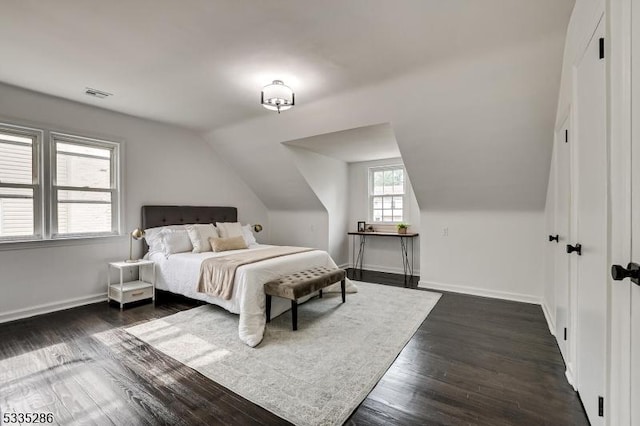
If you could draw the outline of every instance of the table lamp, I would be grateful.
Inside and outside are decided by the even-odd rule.
[[[144,230],[142,230],[138,228],[135,228],[130,234],[130,253],[129,258],[124,262],[131,263],[139,262],[141,260],[139,259],[133,259],[132,256],[132,243],[133,239],[138,240],[139,240],[145,236]]]

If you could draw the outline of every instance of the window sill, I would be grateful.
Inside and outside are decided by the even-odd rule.
[[[76,246],[96,244],[105,244],[114,242],[127,237],[127,235],[106,235],[104,236],[93,236],[89,237],[85,236],[76,237],[60,238],[44,240],[40,239],[34,240],[4,241],[0,242],[0,251],[22,250],[53,247],[68,246]]]

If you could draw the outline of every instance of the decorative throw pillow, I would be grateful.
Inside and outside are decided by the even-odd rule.
[[[226,222],[224,223],[216,223],[216,227],[218,228],[220,238],[228,238],[235,237],[243,235],[241,224],[238,222]]]
[[[211,246],[209,243],[209,238],[217,238],[218,234],[216,228],[211,224],[194,224],[185,226],[193,248],[192,252],[197,253],[211,251]]]
[[[242,233],[246,243],[248,247],[250,247],[257,244],[257,242],[251,228],[251,225],[246,225],[242,226]]]
[[[211,247],[214,252],[219,252],[233,250],[244,249],[248,248],[245,241],[243,236],[236,236],[238,237],[224,238],[210,238],[209,240]]]
[[[178,230],[167,229],[162,232],[163,253],[168,256],[175,253],[187,252],[192,251],[193,247],[187,231],[184,229]]]
[[[163,242],[162,235],[163,231],[168,230],[179,230],[184,229],[184,225],[172,225],[168,226],[157,227],[145,229],[145,234],[144,238],[146,242],[149,247],[149,253],[151,254],[155,252],[164,252]]]

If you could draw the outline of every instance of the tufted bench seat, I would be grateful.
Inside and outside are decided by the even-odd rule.
[[[339,269],[324,267],[316,267],[290,274],[268,282],[264,286],[266,297],[266,320],[270,323],[271,305],[271,297],[275,296],[291,300],[292,320],[293,331],[297,330],[297,301],[301,298],[312,294],[317,291],[319,292],[319,297],[322,298],[322,289],[340,281],[341,283],[342,303],[345,303],[345,281],[346,271]]]

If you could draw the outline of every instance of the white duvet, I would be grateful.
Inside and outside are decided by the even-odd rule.
[[[236,271],[233,293],[229,301],[197,292],[197,283],[201,264],[204,259],[228,255],[239,251],[239,250],[225,252],[183,253],[172,254],[167,258],[163,253],[153,253],[147,257],[156,262],[156,288],[180,294],[187,297],[204,301],[220,306],[232,313],[239,314],[239,338],[248,345],[254,347],[260,343],[263,337],[266,322],[265,313],[265,296],[263,287],[266,282],[281,276],[314,266],[338,267],[326,251],[316,250],[279,257],[241,266]],[[290,300],[274,298],[272,302],[271,314],[273,319],[290,308]],[[347,279],[347,290],[351,292],[357,291],[356,287]],[[265,245],[256,245],[248,250],[260,250],[271,246]],[[339,283],[325,290],[328,291],[340,291]]]

